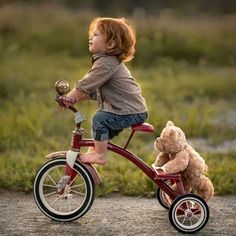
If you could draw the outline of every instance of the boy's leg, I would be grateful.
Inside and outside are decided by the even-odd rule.
[[[102,141],[98,141],[94,140],[95,148],[96,149],[92,152],[90,152],[83,154],[81,154],[80,158],[82,162],[86,163],[95,164],[99,164],[103,165],[106,164],[107,160],[106,154],[107,152],[107,148],[108,140]]]
[[[110,113],[102,112],[96,112],[92,120],[92,135],[94,138],[94,147],[89,147],[86,154],[81,154],[80,157],[81,161],[85,163],[98,164],[105,164],[107,161],[106,156],[108,140],[109,136],[108,132],[109,132],[107,127],[104,122],[110,117]]]
[[[87,153],[91,153],[95,151],[95,147],[93,146],[92,146],[88,148]]]

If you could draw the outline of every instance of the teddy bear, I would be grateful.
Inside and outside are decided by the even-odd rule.
[[[153,166],[158,173],[166,174],[179,173],[181,174],[181,178],[186,192],[191,192],[201,197],[206,201],[210,199],[214,194],[214,188],[212,182],[204,174],[207,170],[207,166],[204,160],[197,151],[194,150],[193,147],[188,144],[184,132],[178,127],[176,127],[172,121],[168,121],[160,136],[155,140],[154,145],[155,149],[160,152],[157,156],[156,160]]]

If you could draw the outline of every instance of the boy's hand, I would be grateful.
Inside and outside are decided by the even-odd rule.
[[[65,108],[69,108],[67,107],[72,106],[76,104],[77,103],[77,99],[76,99],[72,97],[64,96],[60,96],[58,100],[58,104],[62,107]]]

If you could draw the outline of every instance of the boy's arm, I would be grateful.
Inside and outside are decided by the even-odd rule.
[[[90,98],[88,96],[88,95],[80,90],[75,88],[74,88],[65,96],[71,98],[72,98],[76,100],[76,102],[80,102]]]
[[[88,95],[85,93],[79,90],[80,89],[73,88],[66,96],[62,96],[58,99],[60,100],[59,105],[65,108],[67,108],[74,105],[78,102],[80,102],[84,100],[89,99]]]

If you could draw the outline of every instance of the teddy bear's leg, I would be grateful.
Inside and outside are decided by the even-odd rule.
[[[196,183],[195,181],[194,187],[193,187],[196,192],[196,194],[203,198],[206,202],[207,201],[211,198],[213,197],[214,193],[214,187],[211,181],[210,180],[210,179],[203,175]]]
[[[186,193],[191,193],[192,189],[191,185],[190,185],[186,179],[182,176],[183,177],[181,177],[185,192]]]
[[[178,188],[176,183],[175,183],[170,186],[176,194],[181,195],[182,195],[182,193],[179,188]],[[186,193],[186,190],[185,191]]]

